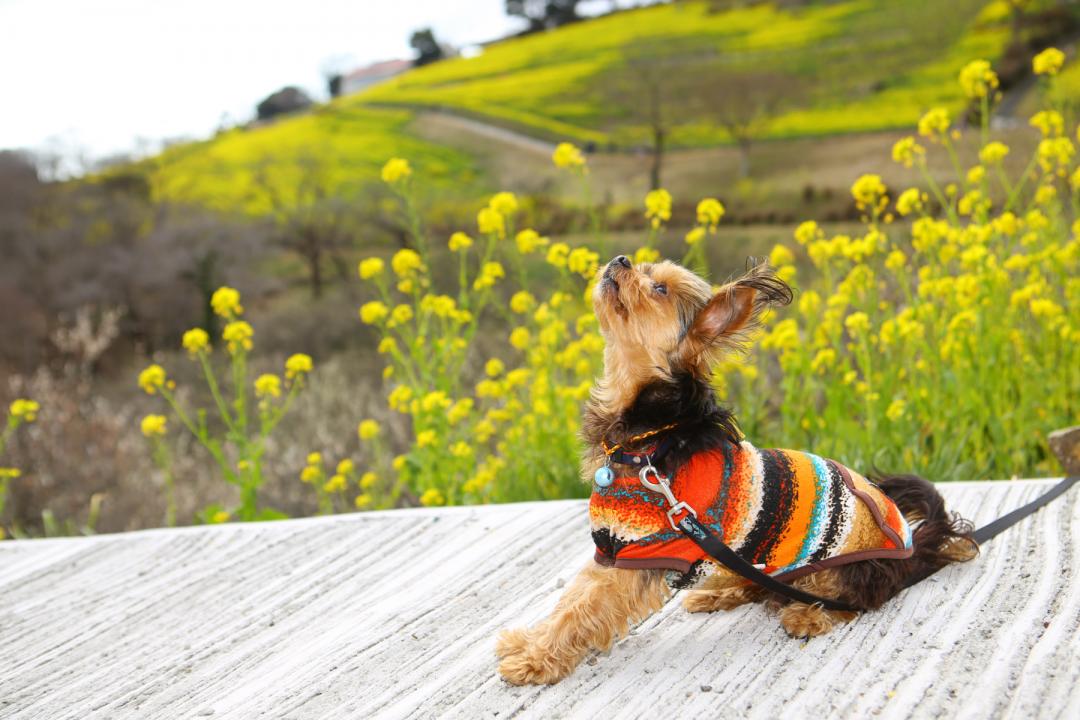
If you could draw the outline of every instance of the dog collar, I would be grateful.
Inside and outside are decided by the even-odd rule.
[[[676,440],[670,435],[662,438],[647,449],[639,451],[632,451],[625,449],[624,445],[631,444],[660,434],[677,427],[679,423],[673,423],[663,427],[633,436],[623,443],[618,443],[609,446],[605,438],[601,443],[609,464],[619,464],[642,467],[652,463],[658,463],[661,459],[671,448]]]

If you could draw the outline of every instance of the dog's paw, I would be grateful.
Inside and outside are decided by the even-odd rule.
[[[503,631],[497,640],[496,653],[501,659],[498,670],[501,676],[508,682],[515,685],[538,684],[551,684],[557,682],[567,675],[573,668],[562,668],[553,656],[546,652],[534,642],[527,630],[516,629]]]
[[[781,624],[789,636],[796,638],[807,638],[820,636],[829,632],[837,626],[855,617],[855,613],[829,611],[819,607],[795,602],[784,606],[780,611],[779,617]]]
[[[689,591],[683,599],[683,607],[689,612],[700,613],[731,610],[741,605],[754,601],[755,595],[753,591],[747,588],[739,587],[731,587],[718,590],[710,590],[702,589]]]

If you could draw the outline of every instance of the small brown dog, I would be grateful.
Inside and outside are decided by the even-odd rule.
[[[738,350],[766,307],[790,303],[793,292],[763,264],[715,292],[705,280],[670,261],[635,266],[621,255],[599,271],[593,303],[606,344],[604,374],[586,408],[583,433],[586,445],[582,476],[596,482],[589,509],[597,554],[565,591],[551,616],[533,628],[504,631],[497,642],[500,674],[512,684],[553,683],[569,675],[590,651],[606,649],[631,626],[660,608],[668,597],[668,585],[692,588],[682,602],[689,612],[724,611],[755,600],[768,600],[786,631],[797,638],[819,635],[858,614],[792,601],[770,594],[720,566],[675,529],[663,496],[648,489],[646,469],[669,479],[675,497],[691,506],[700,521],[743,557],[765,572],[808,592],[865,609],[877,608],[904,587],[909,578],[977,554],[969,523],[947,513],[941,497],[929,482],[912,476],[878,478],[875,485],[841,464],[806,453],[758,449],[741,439],[733,417],[718,404],[710,383],[711,369],[719,355]]]

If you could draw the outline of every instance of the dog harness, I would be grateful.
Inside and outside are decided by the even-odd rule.
[[[862,476],[840,464],[809,453],[788,450],[760,449],[745,441],[696,454],[670,478],[670,491],[681,501],[696,509],[697,520],[740,556],[777,580],[788,581],[820,570],[862,560],[910,558],[913,553],[911,528],[892,500]],[[677,588],[692,585],[717,567],[704,550],[673,525],[663,496],[644,487],[637,473],[615,479],[608,487],[595,486],[590,501],[590,517],[597,563],[622,568],[671,570],[681,574],[670,579]]]

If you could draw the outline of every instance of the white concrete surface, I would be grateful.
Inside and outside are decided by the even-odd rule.
[[[677,599],[605,654],[590,658],[570,679],[551,687],[509,687],[495,674],[494,638],[499,628],[535,621],[551,609],[563,584],[592,555],[583,501],[372,513],[273,523],[148,531],[91,538],[0,542],[0,718],[138,718],[599,717],[839,717],[1080,718],[1080,588],[1074,570],[1080,553],[1080,491],[1074,490],[995,540],[974,563],[952,567],[827,637],[794,641],[757,605],[708,616],[683,613]],[[983,523],[1031,499],[1050,484],[1046,480],[942,485],[950,506]]]

